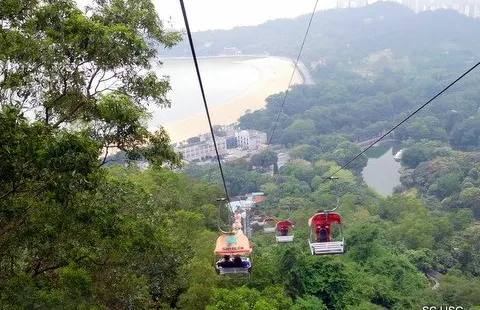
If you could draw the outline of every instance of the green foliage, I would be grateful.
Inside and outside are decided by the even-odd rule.
[[[428,158],[423,149],[418,147],[413,147],[411,148],[407,148],[404,152],[402,158],[402,163],[408,167],[411,168],[416,168],[419,164],[428,160]]]
[[[376,257],[383,251],[377,239],[380,237],[380,231],[379,227],[374,224],[374,222],[369,222],[365,223],[359,222],[361,223],[353,223],[349,228],[346,234],[346,240],[349,240],[346,244],[347,251],[347,255],[354,261],[362,264],[368,262],[372,257]]]
[[[443,286],[440,286],[439,290],[444,297],[446,302],[450,304],[456,304],[461,305],[466,308],[470,308],[476,306],[480,303],[480,283],[478,283],[478,279],[476,280],[468,280],[464,278],[456,276],[443,276],[442,279]]]
[[[473,188],[468,188],[460,192],[459,199],[459,203],[465,207],[465,208],[469,208],[473,211],[475,216],[478,218],[480,217],[480,189],[472,187]]]
[[[300,297],[295,300],[295,303],[292,309],[293,310],[326,310],[327,308],[322,301],[322,300],[314,296],[310,295],[306,295],[304,298]]]
[[[437,186],[437,191],[434,193],[440,198],[444,198],[451,195],[458,190],[459,185],[461,176],[458,174],[454,173],[450,173],[440,177],[434,184],[438,185]]]
[[[408,137],[418,141],[422,139],[441,140],[446,140],[447,136],[446,132],[442,125],[441,121],[435,116],[428,116],[426,117],[420,117],[415,119],[405,128],[406,134]]]
[[[315,257],[306,257],[301,260],[298,265],[294,267],[293,272],[299,282],[300,295],[306,294],[319,296],[326,303],[327,307],[344,308],[349,302],[349,292],[353,285],[352,281],[351,270],[343,263],[339,261],[329,261],[326,259],[319,259]],[[295,285],[295,282],[287,284],[291,286]]]
[[[170,105],[165,95],[169,88],[168,80],[158,78],[151,69],[150,59],[157,54],[152,42],[171,48],[180,38],[177,32],[166,32],[154,9],[153,3],[149,0],[129,1],[95,2],[87,14],[78,9],[73,1],[64,0],[52,2],[35,2],[23,4],[12,0],[0,17],[8,26],[0,28],[0,41],[4,47],[0,53],[0,65],[4,68],[2,81],[0,85],[0,99],[3,105],[15,107],[23,112],[35,110],[35,119],[50,129],[88,127],[90,136],[106,150],[117,148],[126,152],[135,160],[145,144],[151,142],[156,148],[157,164],[167,163],[180,164],[179,157],[170,151],[169,140],[165,138],[159,140],[158,135],[164,135],[162,128],[157,135],[148,132],[142,121],[147,115],[147,103],[165,107]],[[27,12],[16,7],[28,7]]]
[[[295,120],[290,126],[286,128],[282,136],[282,143],[286,145],[286,146],[295,144],[302,139],[307,136],[313,135],[315,132],[315,125],[313,120]]]
[[[258,310],[275,310],[290,309],[292,301],[281,293],[281,288],[277,287],[268,287],[261,293],[258,291],[253,289],[249,289],[245,287],[241,287],[233,290],[221,289],[217,289],[214,295],[213,306],[208,306],[206,310],[227,309],[241,309],[247,310],[251,309]]]
[[[474,216],[473,212],[469,209],[459,209],[453,214],[451,216],[452,225],[455,230],[461,231],[468,227],[472,224],[474,223]]]
[[[480,117],[476,116],[473,116],[458,124],[454,127],[450,135],[450,143],[454,146],[464,148],[474,148],[480,146],[480,142],[478,138],[480,134]]]
[[[250,170],[248,161],[239,160],[222,165],[227,183],[230,195],[235,196],[257,191],[260,189],[261,185],[265,183],[269,178],[265,175],[260,174]],[[196,178],[209,183],[221,186],[222,182],[219,170],[218,169],[218,164],[208,164],[204,165],[190,165],[185,168],[185,172],[194,178]],[[225,194],[219,194],[221,198]]]
[[[298,158],[306,160],[310,162],[314,162],[320,155],[320,149],[314,146],[306,144],[302,145],[299,145],[293,148],[289,151],[289,154],[291,158]]]

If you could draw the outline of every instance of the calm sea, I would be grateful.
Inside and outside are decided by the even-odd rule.
[[[169,91],[167,96],[171,102],[171,108],[164,109],[158,108],[151,108],[152,118],[149,123],[149,128],[153,129],[164,123],[183,119],[189,116],[200,112],[204,113],[205,110],[195,69],[193,59],[167,59],[163,61],[163,66],[156,68],[157,75],[162,76],[164,75],[169,76],[172,90]],[[249,87],[259,80],[261,76],[260,70],[256,67],[249,63],[244,61],[250,58],[240,58],[205,58],[199,59],[199,65],[203,84],[209,108],[220,105],[247,91]]]

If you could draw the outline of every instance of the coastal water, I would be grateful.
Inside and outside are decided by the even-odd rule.
[[[155,107],[149,107],[153,117],[149,122],[149,128],[157,127],[162,124],[183,119],[194,114],[203,112],[205,111],[194,63],[192,59],[165,59],[161,67],[154,67],[158,76],[169,76],[171,88],[166,97],[171,101],[171,107],[163,109]],[[261,70],[247,61],[250,58],[244,58],[232,57],[230,58],[203,58],[199,59],[199,67],[208,105],[211,108],[220,105],[245,92],[256,82],[261,78],[262,74]]]
[[[384,196],[391,195],[395,186],[400,185],[400,175],[399,170],[401,166],[400,162],[394,160],[395,153],[399,151],[399,146],[386,143],[370,149],[365,153],[368,158],[368,162],[367,165],[362,172],[363,178],[367,184],[369,186],[373,188],[379,193]]]

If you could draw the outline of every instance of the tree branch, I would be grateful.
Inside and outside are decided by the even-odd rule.
[[[104,165],[106,162],[106,161],[108,154],[109,146],[107,146],[109,145],[105,146],[105,154],[102,162],[100,166],[100,167]]]
[[[63,90],[60,96],[57,97],[52,103],[53,106],[55,104],[66,95],[67,89],[67,79],[65,76],[61,75],[63,82]],[[49,122],[49,109],[52,107],[45,106],[45,110],[46,116],[45,123],[48,124]]]
[[[68,263],[60,263],[62,264],[58,264],[48,267],[42,269],[36,268],[35,269],[33,273],[33,277],[34,276],[38,275],[47,271],[54,270],[67,266],[68,266]],[[84,255],[74,260],[75,263],[79,263],[81,261],[86,258],[88,258],[88,255]],[[40,263],[41,265],[41,260]],[[39,264],[38,262],[37,265]]]
[[[86,101],[84,101],[80,100],[73,108],[68,114],[60,118],[60,119],[51,127],[56,128],[61,124],[74,115],[85,103],[86,102],[94,96],[90,93],[90,89],[92,86],[92,84],[96,76],[101,69],[98,66],[95,71],[90,78],[86,90],[87,94],[85,95],[87,96]]]
[[[4,199],[5,198],[14,192],[15,192],[15,190],[13,187],[12,189],[1,196],[0,195],[0,200]]]
[[[97,69],[95,71],[92,75],[90,79],[86,90],[87,90],[87,97],[89,100],[91,96],[90,92],[90,89],[95,78],[98,73],[101,70],[98,66]]]
[[[4,199],[5,198],[16,191],[18,187],[16,184],[16,183],[15,179],[12,183],[12,189],[10,190],[6,193],[1,196],[0,195],[0,200]]]
[[[101,78],[99,80],[96,85],[94,89],[94,94],[98,93],[97,92],[97,90],[104,77],[105,77],[106,71],[103,71]]]

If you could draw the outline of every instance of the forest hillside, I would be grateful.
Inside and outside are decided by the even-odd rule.
[[[451,10],[440,10],[424,12],[417,14],[402,5],[392,2],[378,2],[362,8],[336,9],[316,12],[312,22],[301,60],[309,65],[326,64],[339,64],[343,67],[354,68],[360,70],[377,68],[388,63],[391,68],[400,68],[413,63],[419,63],[452,68],[480,54],[480,44],[473,39],[480,30],[479,22]],[[197,54],[203,56],[224,54],[224,47],[236,47],[244,54],[284,56],[293,58],[297,56],[310,15],[306,14],[293,19],[272,20],[258,26],[238,27],[231,30],[216,30],[197,32],[194,36]],[[190,56],[187,40],[170,50],[159,49],[160,56]]]
[[[295,241],[290,244],[276,244],[274,236],[253,225],[252,275],[219,277],[215,272],[213,250],[220,230],[230,226],[231,211],[217,199],[225,197],[217,164],[185,165],[162,128],[152,134],[144,125],[148,104],[168,109],[169,80],[157,77],[150,67],[159,45],[167,49],[180,44],[181,34],[165,31],[150,0],[120,1],[96,1],[88,14],[79,10],[71,0],[49,1],[10,0],[0,3],[0,309],[206,309],[210,310],[419,309],[426,305],[461,306],[465,309],[480,309],[480,174],[480,130],[478,73],[473,74],[393,134],[405,152],[402,162],[402,183],[391,197],[383,197],[365,185],[361,172],[368,159],[363,156],[337,174],[338,181],[324,180],[361,149],[355,141],[383,131],[466,69],[477,55],[476,42],[465,34],[480,27],[480,22],[444,11],[416,15],[396,4],[380,4],[361,9],[318,13],[310,42],[305,54],[316,80],[316,85],[294,87],[288,96],[272,146],[261,157],[277,161],[276,148],[286,149],[292,159],[274,173],[269,173],[272,162],[250,158],[223,164],[230,198],[261,190],[268,198],[253,209],[278,219],[290,218],[295,224]],[[272,21],[260,26],[200,34],[211,41],[239,40],[221,44],[235,45],[249,53],[269,53],[286,56],[295,51],[307,17],[303,16],[291,21]],[[339,198],[344,227],[345,255],[313,256],[308,247],[308,219],[320,209],[330,208]],[[283,94],[269,96],[266,108],[243,116],[239,121],[240,128],[270,130]],[[360,60],[379,49],[391,48],[395,56],[413,59],[406,68],[392,67],[390,61],[366,68]],[[409,36],[409,45],[396,41],[401,25],[428,25],[440,19],[451,29],[428,27]],[[355,34],[359,22],[370,30],[376,45],[359,40],[360,47],[340,53]],[[113,148],[122,150],[128,159],[127,165],[108,165]],[[452,59],[438,54],[443,36],[456,42],[447,44]],[[283,46],[272,24],[290,29]],[[149,169],[139,169],[138,161],[150,162]],[[388,27],[373,26],[382,21],[389,21]],[[326,58],[322,65],[312,66],[316,60]],[[364,23],[369,15],[376,22]],[[105,82],[113,80],[117,82],[107,87]]]

